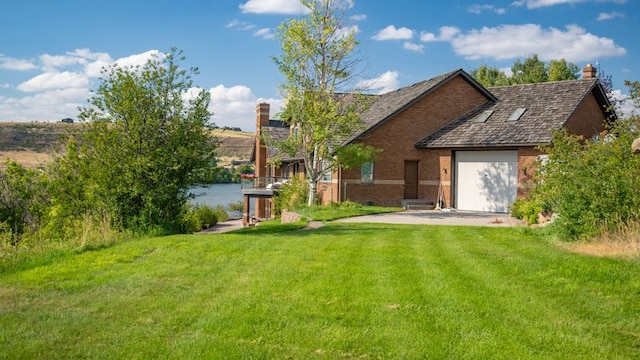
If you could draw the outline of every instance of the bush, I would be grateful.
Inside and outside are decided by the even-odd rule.
[[[544,199],[549,205],[551,210],[559,215],[554,224],[560,236],[567,239],[589,238],[600,235],[609,229],[615,229],[640,219],[640,191],[638,191],[638,180],[640,176],[640,156],[632,153],[631,146],[632,140],[640,135],[640,118],[633,117],[628,119],[618,121],[609,129],[608,134],[599,139],[587,140],[568,134],[565,130],[555,133],[552,146],[544,149],[549,155],[548,162],[540,168],[540,179],[530,195],[534,198]]]
[[[239,201],[229,204],[228,207],[229,211],[238,212],[242,213],[243,211],[244,203],[243,205],[243,200],[239,200]]]
[[[210,206],[206,205],[199,205],[189,206],[183,217],[183,232],[188,233],[197,232],[217,224],[218,220],[218,215],[217,210]]]
[[[217,217],[217,222],[223,222],[227,220],[229,216],[229,215],[225,209],[222,205],[216,205],[216,208],[215,206],[214,211]]]
[[[550,209],[547,203],[535,196],[530,196],[534,193],[530,193],[526,198],[519,199],[514,202],[511,206],[510,211],[512,217],[526,221],[529,224],[538,224],[539,214],[549,211]]]
[[[309,186],[305,179],[296,176],[288,182],[283,184],[282,189],[279,191],[278,196],[274,196],[274,202],[276,215],[279,215],[284,210],[294,211],[302,207],[306,206],[306,202],[309,194]]]

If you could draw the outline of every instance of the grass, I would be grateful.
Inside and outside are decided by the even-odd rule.
[[[351,202],[344,202],[340,203],[333,203],[328,206],[320,206],[320,205],[305,207],[296,210],[296,212],[312,220],[321,221],[328,221],[356,216],[368,215],[382,213],[386,213],[402,211],[404,208],[397,207],[367,206]]]
[[[488,358],[493,359],[538,358],[626,359],[640,356],[640,261],[594,258],[564,251],[529,229],[332,223],[315,230],[298,231],[300,224],[281,226],[267,222],[258,227],[227,234],[160,237],[123,243],[112,247],[62,257],[45,265],[36,265],[0,274],[0,358],[226,358]]]

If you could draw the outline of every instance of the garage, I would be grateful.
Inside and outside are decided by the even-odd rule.
[[[455,190],[456,208],[460,210],[466,210],[505,213],[509,212],[509,207],[517,198],[517,179],[518,157],[517,149],[507,151],[455,151]]]

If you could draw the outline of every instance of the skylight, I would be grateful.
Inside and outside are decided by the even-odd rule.
[[[509,117],[507,120],[510,121],[517,121],[524,113],[527,109],[525,108],[517,108]]]
[[[482,123],[486,122],[489,117],[493,114],[493,110],[485,110],[474,119],[474,122],[481,123]]]

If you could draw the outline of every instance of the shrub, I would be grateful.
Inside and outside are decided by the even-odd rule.
[[[511,206],[510,210],[511,216],[525,221],[529,224],[538,224],[539,214],[546,212],[550,210],[550,208],[547,203],[543,201],[537,196],[532,195],[536,193],[530,193],[527,197],[516,200]]]
[[[632,154],[631,145],[634,138],[640,135],[640,118],[633,117],[628,119],[617,121],[609,130],[607,135],[599,139],[587,140],[568,134],[565,130],[555,133],[552,146],[544,149],[549,155],[548,162],[541,167],[540,178],[537,185],[532,191],[531,196],[545,200],[549,205],[551,210],[559,215],[554,224],[560,236],[567,239],[581,239],[600,235],[608,229],[615,229],[626,224],[640,219],[640,191],[638,191],[638,180],[640,176],[640,156]]]
[[[186,211],[183,217],[183,232],[188,233],[197,232],[217,224],[218,218],[217,210],[210,206],[198,204],[190,206]]]
[[[229,215],[225,209],[222,205],[216,205],[214,209],[213,209],[217,217],[217,219],[216,223],[218,222],[223,222],[227,220],[229,216]],[[214,226],[215,224],[215,223],[213,224]]]
[[[239,201],[229,204],[228,207],[229,211],[238,212],[243,212],[243,209],[244,205],[242,200],[239,200]]]
[[[274,198],[275,211],[278,216],[284,210],[294,211],[306,205],[309,192],[309,187],[307,182],[305,179],[296,176],[288,182],[283,184],[282,188],[279,192]]]

